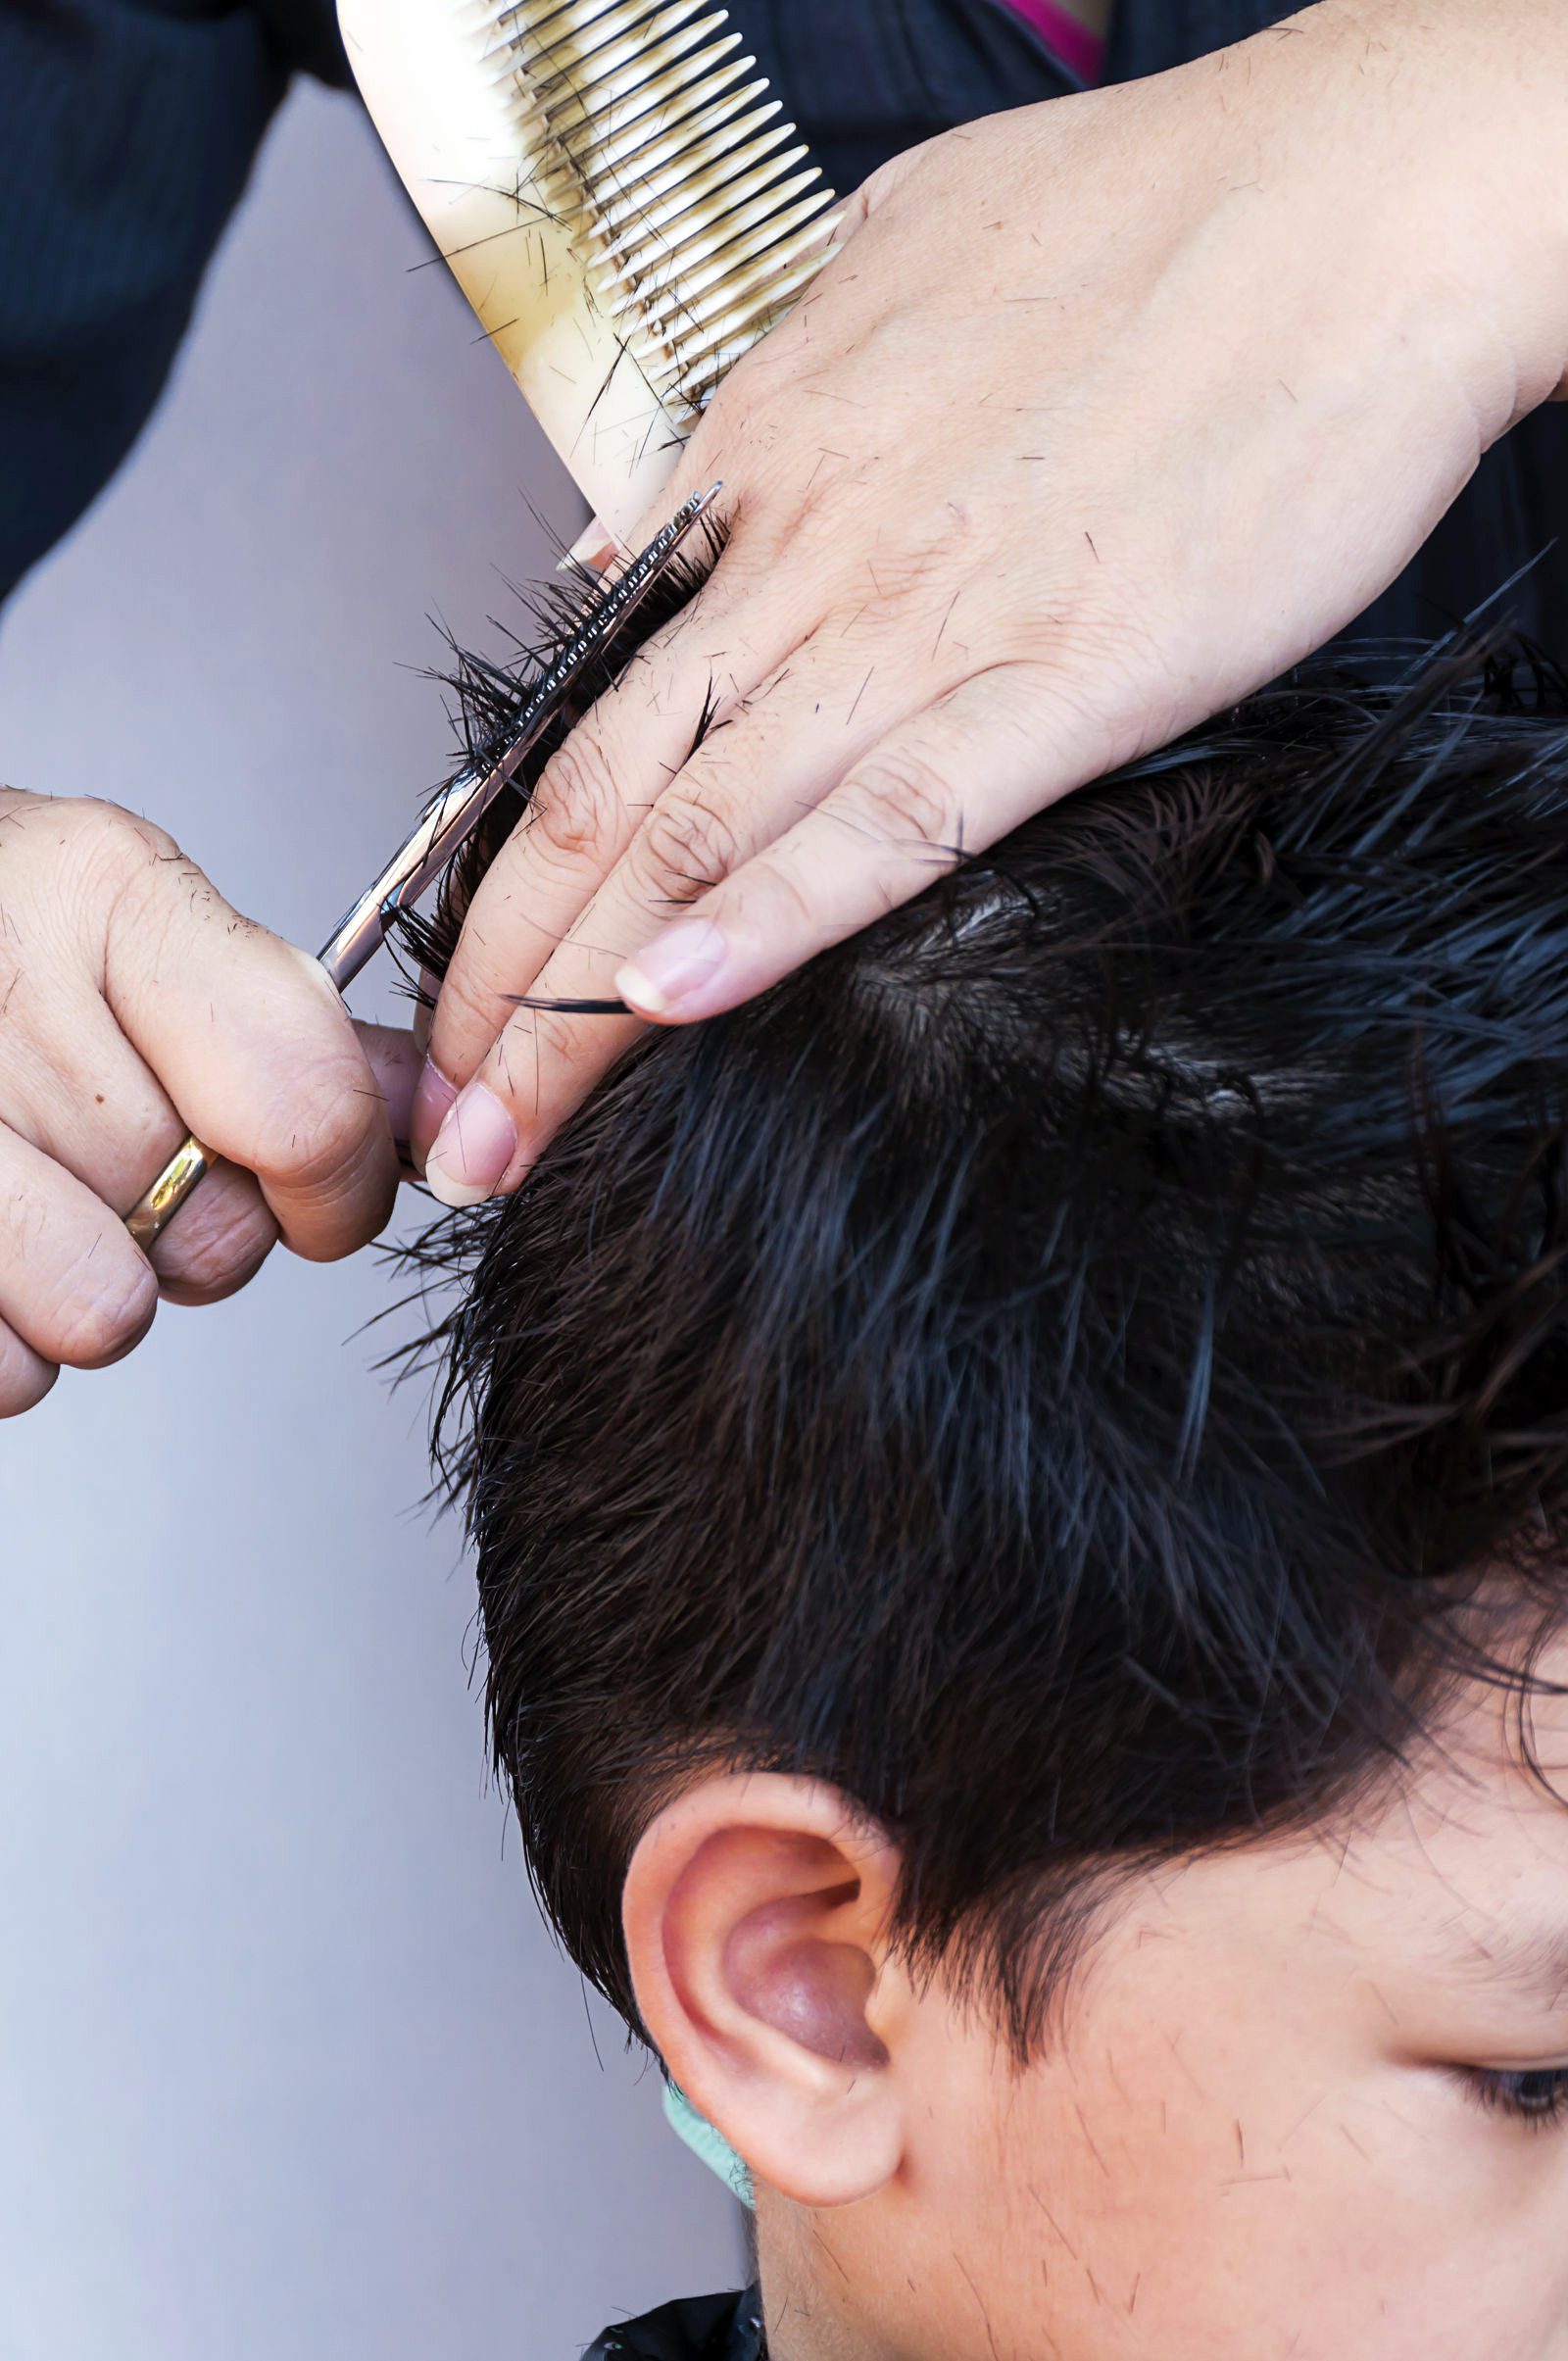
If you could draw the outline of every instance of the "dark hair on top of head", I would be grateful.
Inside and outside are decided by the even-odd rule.
[[[1383,686],[1341,665],[1306,671],[1042,815],[734,1014],[646,1039],[567,1126],[517,1197],[437,1224],[414,1259],[462,1283],[428,1344],[445,1361],[441,1466],[476,1542],[493,1746],[514,1793],[532,1877],[573,1958],[636,2026],[618,1915],[628,1854],[670,1781],[708,1763],[808,1772],[833,1783],[901,1844],[900,1940],[993,2003],[1020,2055],[1041,2037],[1095,1900],[1127,1865],[1321,1817],[1391,1769],[1461,1674],[1507,1678],[1515,1657],[1471,1628],[1492,1571],[1538,1637],[1560,1612],[1568,1511],[1568,689],[1547,664],[1469,648]]]

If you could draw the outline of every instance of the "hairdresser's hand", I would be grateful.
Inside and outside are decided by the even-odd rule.
[[[48,1390],[61,1363],[93,1368],[119,1359],[146,1335],[160,1295],[181,1303],[212,1303],[253,1276],[277,1237],[313,1259],[342,1255],[370,1238],[389,1212],[398,1173],[387,1101],[401,1089],[405,1119],[413,1076],[398,1047],[410,1037],[356,1029],[317,962],[236,913],[161,831],[105,803],[42,799],[0,789],[0,1416],[30,1408]],[[146,1259],[122,1221],[190,1129],[229,1159],[206,1178]]]
[[[534,808],[480,888],[438,1009],[415,1131],[432,1184],[454,1204],[511,1185],[636,1028],[630,1020],[515,1010],[509,996],[625,999],[646,1015],[674,1023],[732,1007],[926,884],[956,856],[1257,686],[1349,622],[1413,554],[1493,440],[1559,386],[1568,357],[1568,261],[1562,158],[1568,15],[1555,0],[1326,0],[1269,34],[1150,81],[989,120],[939,139],[873,177],[852,210],[852,237],[809,296],[724,383],[640,542],[687,492],[721,477],[733,534],[709,585],[579,728],[545,775]],[[711,695],[721,725],[693,753],[694,724]]]

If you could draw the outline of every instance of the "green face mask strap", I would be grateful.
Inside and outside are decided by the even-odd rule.
[[[714,2172],[749,2209],[755,2206],[749,2168],[712,2125],[696,2111],[674,2083],[666,2081],[663,2096],[665,2117],[682,2140]]]

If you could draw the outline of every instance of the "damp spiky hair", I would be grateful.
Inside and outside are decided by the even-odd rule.
[[[394,940],[407,964],[424,971],[416,996],[431,1007],[430,983],[443,977],[455,952],[463,913],[496,851],[523,817],[542,771],[582,714],[620,678],[638,651],[684,608],[710,572],[724,547],[725,529],[715,518],[703,517],[687,545],[658,573],[621,629],[602,643],[578,672],[571,697],[561,705],[518,772],[497,798],[445,875],[431,916],[411,909],[397,916]],[[571,560],[554,582],[511,587],[523,618],[521,629],[491,621],[504,647],[500,662],[465,648],[448,636],[449,664],[431,675],[448,693],[448,709],[457,750],[453,773],[488,771],[512,746],[533,693],[558,662],[604,583],[598,573]],[[693,716],[693,744],[705,735],[711,715],[706,707]]]
[[[1471,1613],[1500,1567],[1510,1608],[1559,1615],[1568,1529],[1568,693],[1544,664],[1453,651],[1389,682],[1387,664],[1305,672],[1037,819],[742,1009],[643,1043],[567,1126],[519,1196],[437,1225],[414,1259],[458,1287],[430,1341],[443,1366],[442,1465],[476,1544],[491,1727],[539,1890],[574,1959],[634,2022],[618,1917],[627,1855],[665,1781],[694,1761],[803,1769],[832,1782],[903,1845],[900,1931],[913,1958],[974,1979],[1027,2050],[1072,1951],[1077,1902],[1119,1866],[1318,1816],[1391,1769],[1453,1677],[1489,1668]]]

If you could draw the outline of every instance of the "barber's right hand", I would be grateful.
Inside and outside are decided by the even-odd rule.
[[[62,1364],[93,1369],[122,1358],[146,1335],[159,1302],[210,1303],[253,1277],[277,1237],[302,1256],[330,1260],[368,1242],[389,1215],[399,1171],[388,1099],[406,1101],[416,1058],[410,1036],[354,1024],[317,960],[238,914],[163,831],[104,802],[48,799],[0,788],[0,1417],[26,1410],[46,1395]],[[189,1131],[225,1158],[202,1183],[147,1257],[131,1240],[122,1220]]]

